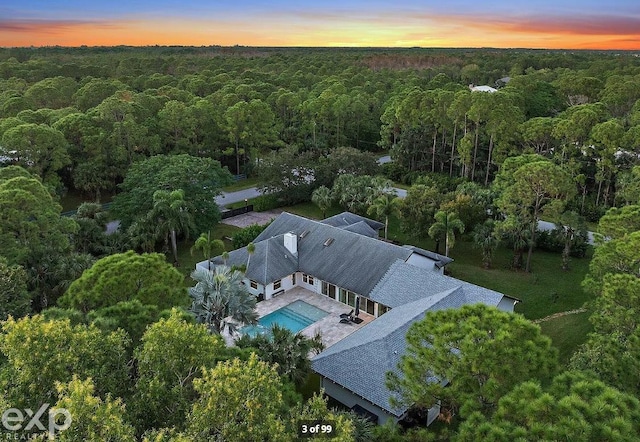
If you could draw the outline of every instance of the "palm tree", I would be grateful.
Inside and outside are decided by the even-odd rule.
[[[522,268],[523,262],[523,254],[529,245],[531,236],[530,235],[529,223],[526,222],[518,216],[507,216],[505,220],[496,223],[496,232],[506,240],[513,247],[513,255],[512,266],[514,269],[518,269]]]
[[[499,241],[494,231],[494,222],[492,219],[488,219],[482,224],[477,225],[473,233],[473,237],[474,243],[477,248],[481,249],[482,253],[483,266],[486,270],[490,268],[493,254],[498,245]]]
[[[458,217],[457,212],[450,212],[438,211],[434,217],[436,221],[429,229],[429,234],[432,238],[444,236],[445,240],[445,256],[448,256],[449,251],[455,244],[455,230],[457,230],[461,233],[463,233],[465,227],[463,222]]]
[[[325,186],[319,186],[312,194],[312,202],[322,211],[322,215],[323,219],[326,218],[326,211],[332,206],[333,200],[333,196],[330,189]]]
[[[224,252],[225,247],[223,241],[218,239],[213,239],[211,236],[211,231],[206,233],[202,233],[195,242],[190,251],[192,256],[194,253],[194,251],[201,250],[208,263],[208,269],[211,270],[211,259],[214,255],[214,251],[220,251]]]
[[[150,212],[149,218],[157,223],[157,230],[160,236],[171,239],[171,243],[174,259],[174,264],[178,267],[177,244],[177,232],[184,233],[187,239],[190,231],[194,228],[193,216],[189,211],[186,201],[184,199],[184,192],[181,188],[170,192],[165,190],[159,190],[153,193],[153,207]]]
[[[256,310],[256,298],[250,293],[242,282],[243,274],[226,266],[216,266],[214,270],[210,271],[200,268],[191,273],[191,278],[197,282],[195,286],[189,289],[189,294],[192,300],[191,312],[195,315],[197,322],[206,324],[211,332],[220,334],[227,326],[230,334],[235,334],[237,325],[232,321],[236,321],[242,324],[256,324],[258,317]],[[233,320],[227,321],[229,317]]]
[[[158,238],[158,233],[153,221],[147,216],[146,218],[135,222],[130,225],[126,232],[131,246],[144,252],[149,253],[153,252]]]
[[[277,369],[279,374],[288,378],[298,386],[303,385],[311,371],[311,365],[308,354],[317,354],[325,348],[320,335],[316,334],[313,338],[309,338],[299,333],[295,333],[275,323],[268,334],[259,334],[254,337],[246,335],[235,341],[239,348],[253,348],[257,350],[260,359],[273,364],[277,364]]]
[[[385,229],[384,234],[385,240],[388,239],[388,226],[389,216],[390,216],[398,212],[399,205],[401,201],[399,198],[391,194],[383,194],[372,201],[371,205],[366,212],[370,215],[374,215],[378,218],[384,217],[385,223]]]
[[[248,271],[250,261],[251,257],[255,252],[256,248],[254,243],[252,242],[250,242],[247,246],[247,251],[248,255],[246,267],[245,272]]]

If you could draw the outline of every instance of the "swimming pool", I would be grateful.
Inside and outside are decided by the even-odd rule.
[[[298,300],[286,306],[272,312],[260,318],[257,325],[251,325],[241,328],[239,332],[252,336],[267,333],[273,324],[277,324],[295,333],[300,331],[328,315],[329,313],[303,301]]]

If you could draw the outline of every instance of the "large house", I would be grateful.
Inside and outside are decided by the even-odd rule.
[[[328,395],[350,408],[365,413],[383,423],[388,419],[401,420],[407,412],[407,407],[393,407],[390,403],[391,392],[385,387],[385,372],[397,369],[398,362],[406,347],[405,334],[412,323],[423,318],[427,311],[459,307],[466,304],[482,303],[512,312],[517,299],[444,275],[444,266],[451,262],[450,258],[412,246],[400,246],[378,239],[378,231],[384,227],[381,223],[347,212],[318,222],[285,212],[278,216],[254,241],[255,250],[250,257],[246,247],[230,252],[226,265],[246,265],[245,284],[258,299],[270,299],[297,286],[338,301],[372,315],[375,319],[313,358],[311,367],[321,376],[323,388]],[[434,420],[439,411],[436,406],[430,412],[429,421]],[[217,256],[211,263],[218,265],[225,263]],[[205,260],[197,266],[207,268]]]

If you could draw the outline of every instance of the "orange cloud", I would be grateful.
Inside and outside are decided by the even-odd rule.
[[[302,10],[282,14],[270,13],[231,19],[146,19],[140,16],[134,19],[105,21],[0,20],[0,46],[29,46],[58,45],[62,46],[157,45],[222,45],[283,46],[332,46],[405,47],[412,46],[435,47],[513,47],[583,49],[640,49],[640,18],[604,16],[598,17],[576,16],[565,19],[543,16],[513,17],[460,14],[453,15],[418,13],[407,11],[362,11],[358,14],[326,12],[315,14]]]

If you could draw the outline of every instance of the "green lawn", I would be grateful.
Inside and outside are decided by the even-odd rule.
[[[566,366],[577,347],[586,341],[588,333],[592,332],[592,326],[588,319],[592,312],[587,311],[582,313],[567,315],[539,323],[543,333],[549,336],[552,340],[553,345],[559,350],[559,361],[562,366]]]
[[[86,194],[84,194],[78,191],[69,191],[62,197],[61,197],[59,202],[62,207],[62,212],[66,212],[76,210],[82,203],[87,202],[94,202],[93,198]],[[114,196],[108,193],[103,193],[101,197],[100,203],[104,204],[111,201]]]
[[[522,300],[516,307],[516,311],[523,313],[528,319],[538,319],[559,312],[581,308],[589,298],[581,288],[581,283],[588,271],[589,257],[571,260],[571,271],[561,271],[561,255],[542,251],[535,251],[532,258],[532,273],[510,270],[512,252],[504,247],[497,249],[492,269],[486,270],[481,267],[481,259],[479,251],[473,248],[469,241],[458,241],[450,256],[456,261],[448,266],[454,277],[495,290]]]
[[[237,181],[230,185],[223,188],[222,190],[225,192],[232,192],[247,189],[256,186],[259,182],[258,177],[249,177],[249,178],[242,180]]]

